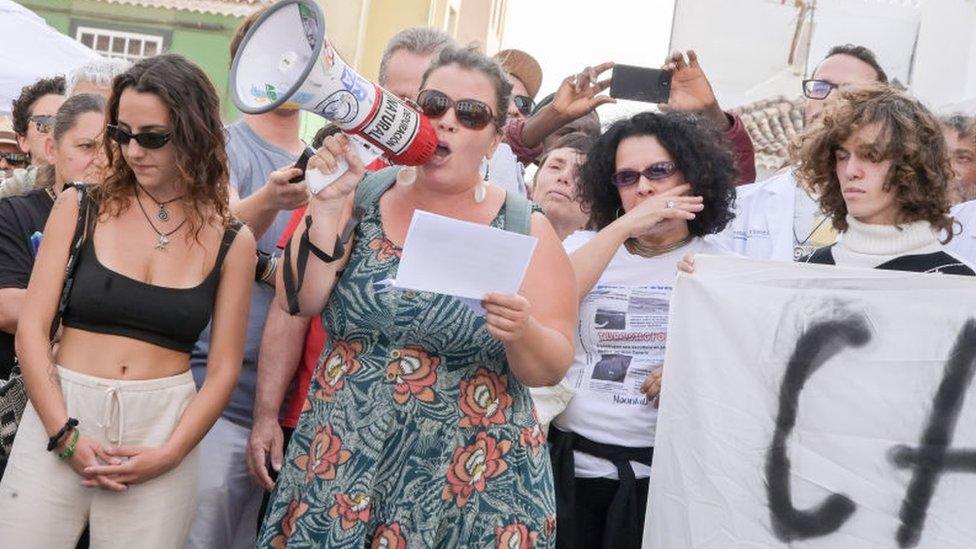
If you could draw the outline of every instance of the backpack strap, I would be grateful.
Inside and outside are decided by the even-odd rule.
[[[61,319],[66,308],[74,280],[74,275],[80,250],[85,239],[86,232],[94,225],[95,217],[90,213],[92,200],[88,192],[88,185],[78,182],[71,182],[65,188],[73,187],[77,190],[78,202],[78,215],[76,225],[69,252],[69,256],[66,263],[64,280],[57,310],[53,318],[49,333],[49,339],[54,342],[61,323]]]
[[[223,262],[231,246],[243,224],[241,221],[234,219],[229,226],[225,228],[214,267],[213,272],[219,272]]]
[[[391,166],[381,170],[368,174],[358,186],[355,192],[353,215],[359,220],[367,207],[378,201],[381,196],[396,182],[396,177],[402,167],[396,166]]]
[[[504,230],[526,235],[530,235],[531,225],[531,218],[533,211],[531,202],[526,198],[517,193],[506,191],[505,206],[505,215]]]

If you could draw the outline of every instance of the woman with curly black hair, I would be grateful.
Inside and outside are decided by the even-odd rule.
[[[666,341],[669,300],[679,258],[688,253],[725,253],[701,237],[721,231],[733,217],[735,169],[732,156],[721,136],[695,115],[643,113],[613,124],[591,149],[581,172],[579,195],[596,231],[578,231],[565,240],[577,276],[580,310],[575,359],[566,378],[577,393],[564,412],[554,420],[550,435],[557,500],[557,544],[561,547],[639,548],[641,543],[657,415],[656,402]]]
[[[973,268],[944,248],[939,235],[945,234],[947,243],[952,237],[955,223],[950,215],[948,185],[954,178],[941,128],[936,117],[914,98],[887,86],[878,85],[844,92],[802,136],[793,152],[799,166],[797,177],[820,192],[820,207],[843,237],[837,244],[819,248],[802,260],[814,263],[904,271],[975,275]]]

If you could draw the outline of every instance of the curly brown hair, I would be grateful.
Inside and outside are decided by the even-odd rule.
[[[117,124],[120,98],[124,90],[131,88],[138,92],[155,94],[166,106],[172,126],[171,142],[177,151],[177,167],[181,176],[182,198],[187,217],[188,236],[197,237],[201,229],[215,217],[225,226],[231,222],[229,203],[227,159],[225,148],[225,132],[219,116],[219,99],[213,85],[202,70],[182,56],[170,53],[141,60],[114,80],[106,115],[109,124]],[[120,147],[106,133],[103,142],[108,164],[102,184],[98,186],[99,215],[117,216],[128,208],[135,194],[136,180],[134,173],[122,155]]]
[[[884,158],[892,161],[883,189],[894,192],[899,211],[898,224],[927,221],[936,229],[945,230],[951,239],[952,220],[949,214],[948,183],[954,178],[939,120],[917,100],[885,84],[873,84],[856,89],[843,91],[799,137],[790,149],[798,180],[820,193],[820,208],[832,221],[833,227],[842,232],[848,229],[846,205],[836,171],[835,153],[848,138],[862,128],[874,124],[880,124],[879,138],[885,142],[875,144]]]

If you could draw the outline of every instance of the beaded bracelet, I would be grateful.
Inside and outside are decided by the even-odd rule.
[[[78,428],[73,428],[72,433],[71,439],[66,447],[58,456],[61,461],[65,461],[70,458],[74,455],[75,448],[80,436],[80,432]]]
[[[62,438],[68,434],[70,430],[76,427],[79,423],[77,419],[69,417],[64,426],[54,435],[50,437],[47,447],[47,451],[52,451],[59,445]]]

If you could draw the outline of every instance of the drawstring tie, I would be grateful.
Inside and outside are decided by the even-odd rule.
[[[104,395],[102,419],[98,424],[99,428],[103,429],[107,440],[116,446],[120,446],[122,442],[124,419],[124,408],[121,393],[121,388],[118,386],[110,386],[105,389]],[[111,429],[113,422],[117,424],[116,430],[117,436],[113,439],[111,433]]]

